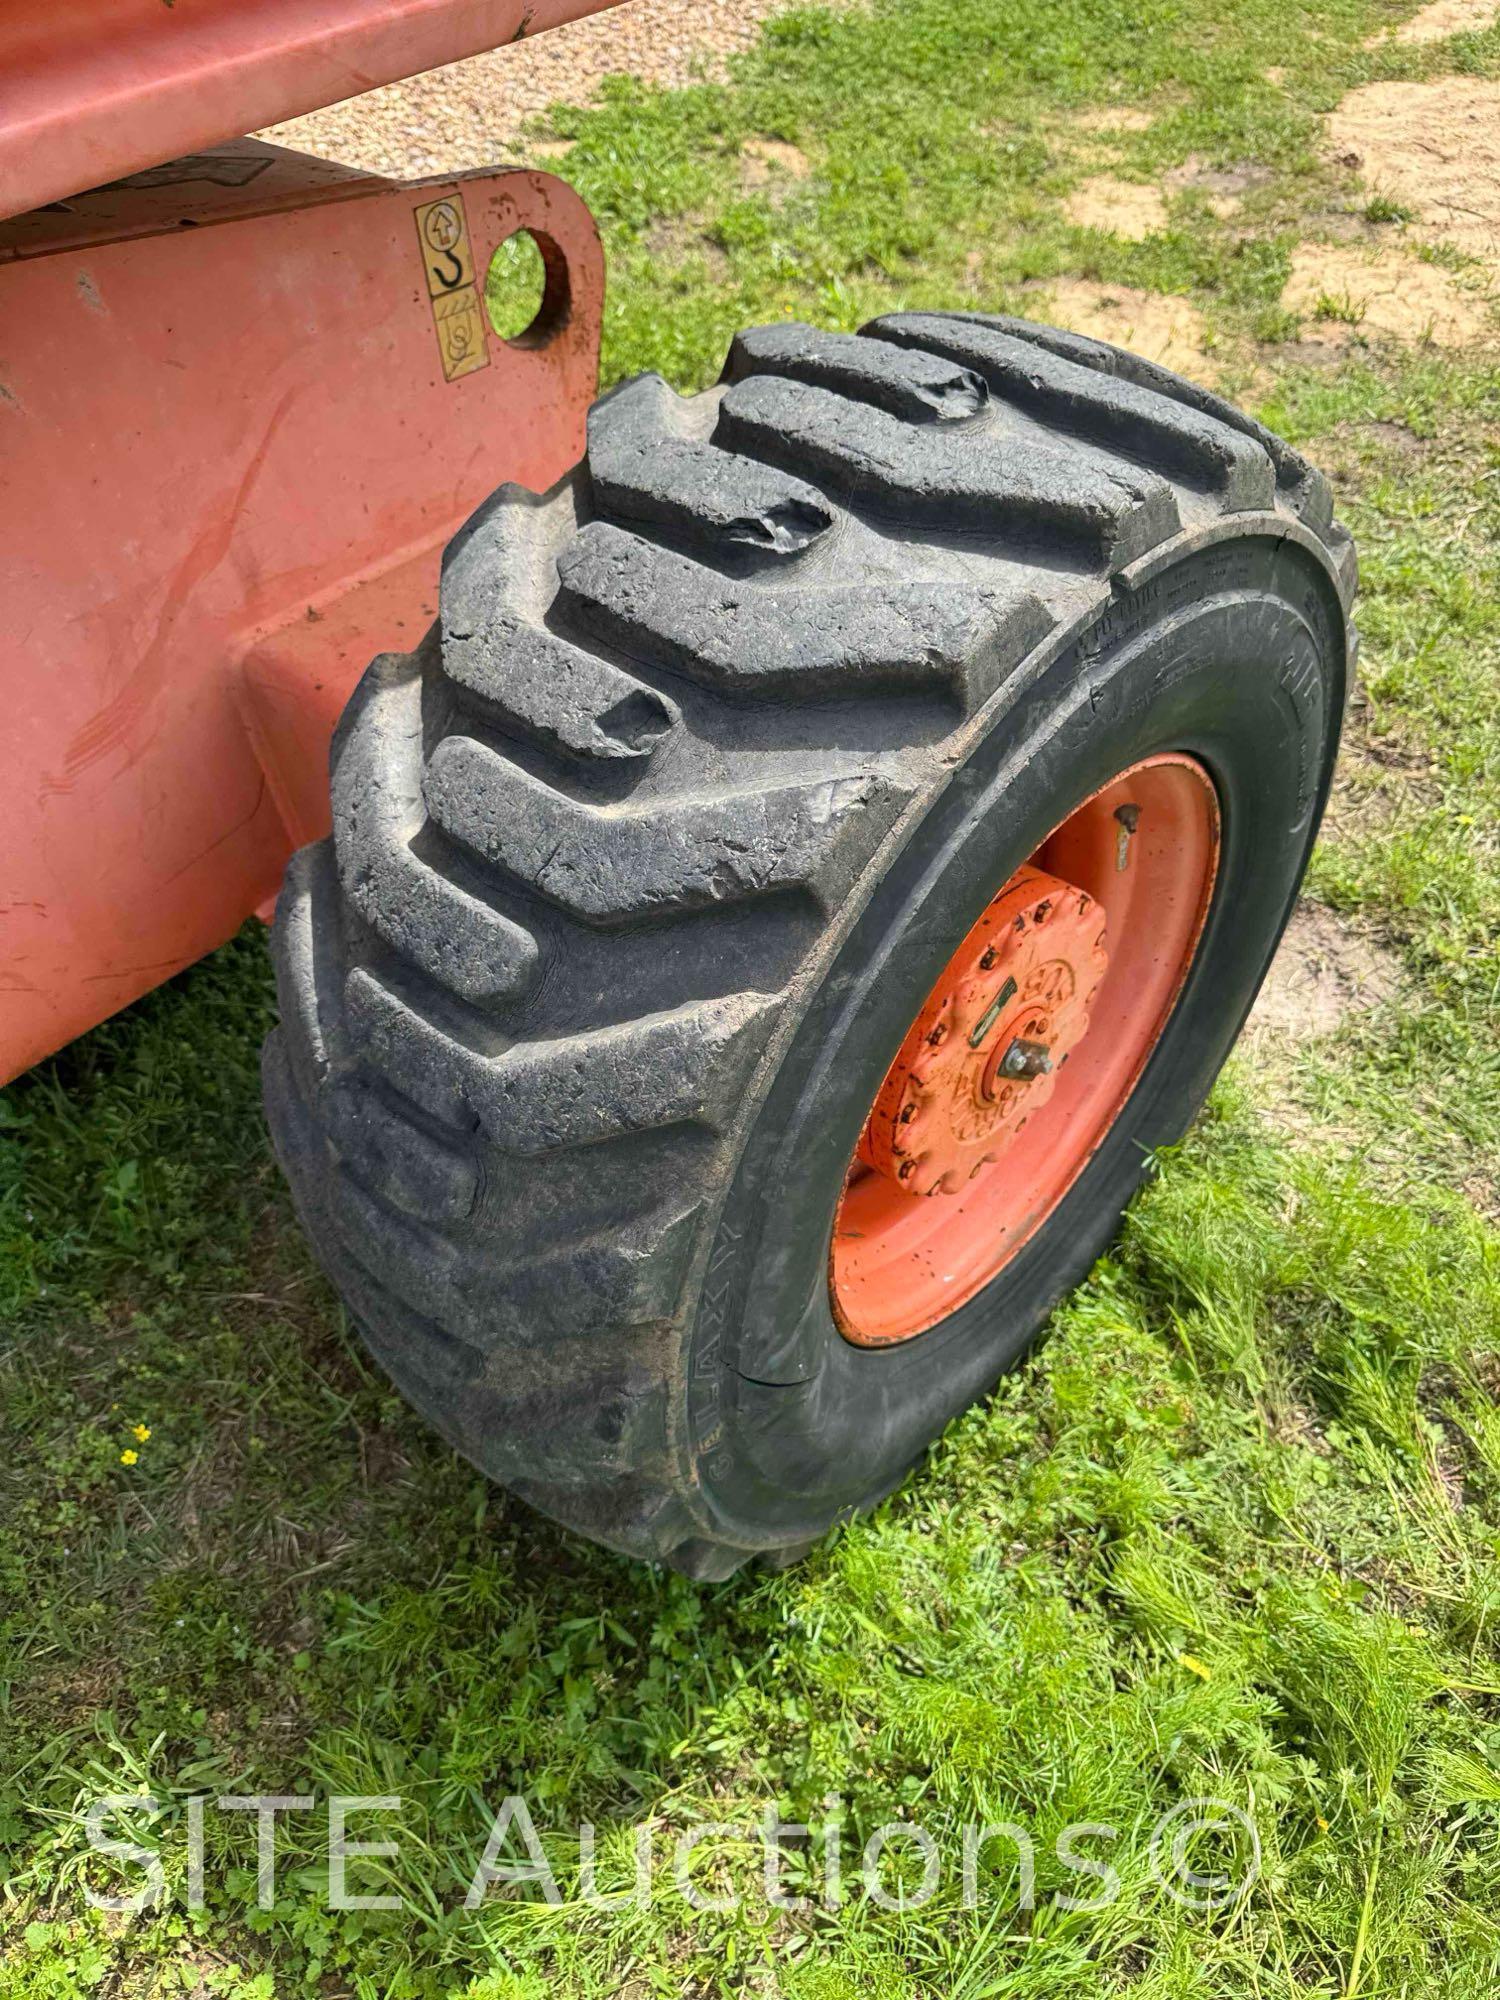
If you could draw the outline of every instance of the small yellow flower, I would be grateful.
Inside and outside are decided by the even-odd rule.
[[[138,1463],[139,1454],[135,1450],[128,1448],[120,1453],[120,1462],[124,1465],[129,1466]]]
[[[138,1423],[132,1427],[131,1433],[137,1441],[144,1443],[152,1436],[151,1428],[143,1424]]]
[[[1325,1833],[1329,1831],[1329,1822],[1320,1814],[1315,1817],[1317,1827],[1320,1831]]]
[[[1185,1652],[1178,1655],[1179,1662],[1191,1672],[1204,1681],[1208,1681],[1211,1677],[1210,1669],[1196,1657]]]

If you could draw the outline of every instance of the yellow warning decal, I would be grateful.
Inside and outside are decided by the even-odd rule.
[[[450,381],[489,365],[487,326],[476,286],[472,248],[461,194],[453,194],[416,208],[415,216],[444,374]]]
[[[433,300],[433,313],[445,377],[451,381],[488,365],[489,359],[484,316],[475,287],[471,284],[454,293]]]

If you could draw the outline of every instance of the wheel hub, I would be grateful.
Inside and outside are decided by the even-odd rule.
[[[918,1015],[885,1078],[860,1143],[858,1158],[911,1196],[954,1195],[999,1155],[1052,1094],[1060,1067],[1088,1029],[1090,1006],[1107,969],[1103,913],[1090,894],[1029,864],[1018,869],[972,928]]]

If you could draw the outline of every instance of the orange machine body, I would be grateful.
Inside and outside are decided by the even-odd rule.
[[[375,651],[414,643],[432,617],[442,545],[482,497],[507,479],[545,489],[579,457],[596,377],[604,274],[596,229],[581,199],[550,175],[511,170],[403,186],[252,142],[215,137],[235,98],[183,124],[182,64],[159,68],[158,161],[187,129],[210,147],[79,195],[58,182],[90,160],[116,169],[153,156],[142,35],[183,16],[264,32],[366,19],[383,53],[372,74],[329,62],[294,89],[281,64],[296,36],[276,43],[280,98],[241,46],[240,70],[257,123],[493,41],[517,7],[246,4],[147,10],[120,3],[53,8],[53,80],[83,90],[74,16],[132,19],[105,97],[127,102],[115,150],[68,151],[41,55],[19,72],[15,49],[37,30],[0,22],[0,214],[21,188],[49,202],[0,225],[0,562],[5,612],[0,667],[0,1080],[17,1072],[210,950],[272,898],[289,851],[327,828],[327,743],[346,694]],[[520,229],[534,234],[548,267],[546,299],[531,331],[509,342],[489,330],[482,290],[494,247]],[[442,40],[441,15],[466,21],[460,45]],[[559,0],[543,25],[593,9]],[[389,41],[397,16],[417,39]],[[37,156],[11,142],[30,129]]]
[[[616,4],[618,0],[186,0],[46,0],[0,0],[0,217],[30,210],[364,91],[550,29]]]

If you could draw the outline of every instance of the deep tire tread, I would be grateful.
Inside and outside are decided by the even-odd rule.
[[[1120,571],[1214,515],[1279,514],[1322,537],[1346,594],[1353,568],[1321,479],[1281,442],[1209,393],[1104,344],[997,316],[894,314],[854,336],[775,326],[738,337],[720,389],[684,400],[653,376],[625,385],[593,410],[586,463],[548,496],[503,487],[449,546],[438,627],[413,654],[377,658],[356,691],[334,744],[334,837],[291,863],[275,940],[282,1019],[265,1058],[267,1113],[302,1216],[377,1355],[454,1442],[517,1492],[598,1539],[704,1578],[726,1575],[756,1551],[716,1535],[677,1450],[683,1328],[707,1227],[732,1170],[755,1077],[900,816],[943,778],[984,706],[1056,631],[1107,604]],[[713,972],[729,925],[742,985],[719,991]],[[610,952],[632,970],[612,992]]]

